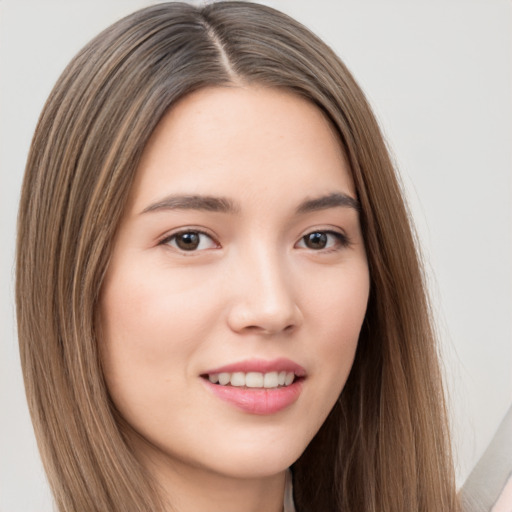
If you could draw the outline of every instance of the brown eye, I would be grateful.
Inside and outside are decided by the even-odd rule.
[[[316,251],[326,250],[334,250],[349,246],[350,244],[349,240],[344,234],[333,231],[314,231],[302,237],[297,245],[299,247],[309,249]]]
[[[184,233],[176,236],[176,244],[180,249],[188,251],[197,249],[200,242],[200,238],[198,233],[192,232]]]
[[[181,251],[191,252],[205,249],[209,249],[217,247],[216,242],[208,235],[199,231],[182,231],[184,232],[177,233],[164,240],[162,243],[170,246]]]
[[[328,235],[323,232],[315,232],[307,235],[303,237],[304,243],[307,248],[318,250],[323,249],[327,246],[328,240]]]

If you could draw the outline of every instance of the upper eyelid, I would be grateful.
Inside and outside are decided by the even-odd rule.
[[[351,238],[343,231],[339,231],[334,229],[313,229],[306,232],[298,239],[297,243],[300,243],[306,237],[311,234],[316,233],[322,233],[329,234],[333,236],[339,240],[342,245],[347,246],[352,244]]]
[[[208,252],[214,250],[221,249],[222,247],[216,238],[202,229],[192,229],[187,228],[183,229],[179,229],[169,233],[158,241],[156,246],[164,248],[173,252],[177,255],[189,257],[198,256],[205,252]],[[208,247],[196,248],[188,250],[179,247],[176,239],[179,235],[188,233],[197,233],[205,236],[210,240],[213,247]]]
[[[158,238],[157,244],[162,244],[166,242],[174,237],[184,233],[192,232],[202,234],[207,236],[218,244],[220,244],[216,236],[210,232],[209,232],[203,228],[189,227],[184,227],[182,228],[177,228],[169,232]]]
[[[299,240],[306,236],[310,234],[319,232],[324,233],[333,234],[333,235],[342,237],[348,240],[351,238],[346,231],[340,227],[336,226],[322,226],[324,227],[309,228],[300,235]]]
[[[335,234],[346,235],[345,231],[340,227],[332,226],[320,226],[322,227],[317,227],[309,228],[305,230],[303,235],[301,236],[304,236],[311,233],[320,232],[331,233]]]

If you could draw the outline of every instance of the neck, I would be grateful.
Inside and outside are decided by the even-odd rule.
[[[152,458],[147,466],[157,483],[169,508],[169,512],[196,512],[201,509],[210,512],[283,512],[283,505],[286,471],[271,475],[255,477],[232,476],[214,472],[208,469],[192,466],[179,462]]]

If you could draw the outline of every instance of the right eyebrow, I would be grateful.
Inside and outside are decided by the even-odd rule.
[[[228,198],[211,196],[195,195],[171,195],[151,204],[142,210],[141,214],[158,211],[173,210],[199,210],[212,212],[229,213],[236,213],[240,211],[239,206],[234,202]]]

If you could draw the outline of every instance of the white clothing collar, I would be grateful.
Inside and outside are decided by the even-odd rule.
[[[286,473],[285,484],[284,500],[283,507],[283,512],[296,512],[293,500],[293,486],[291,470],[289,468]]]

